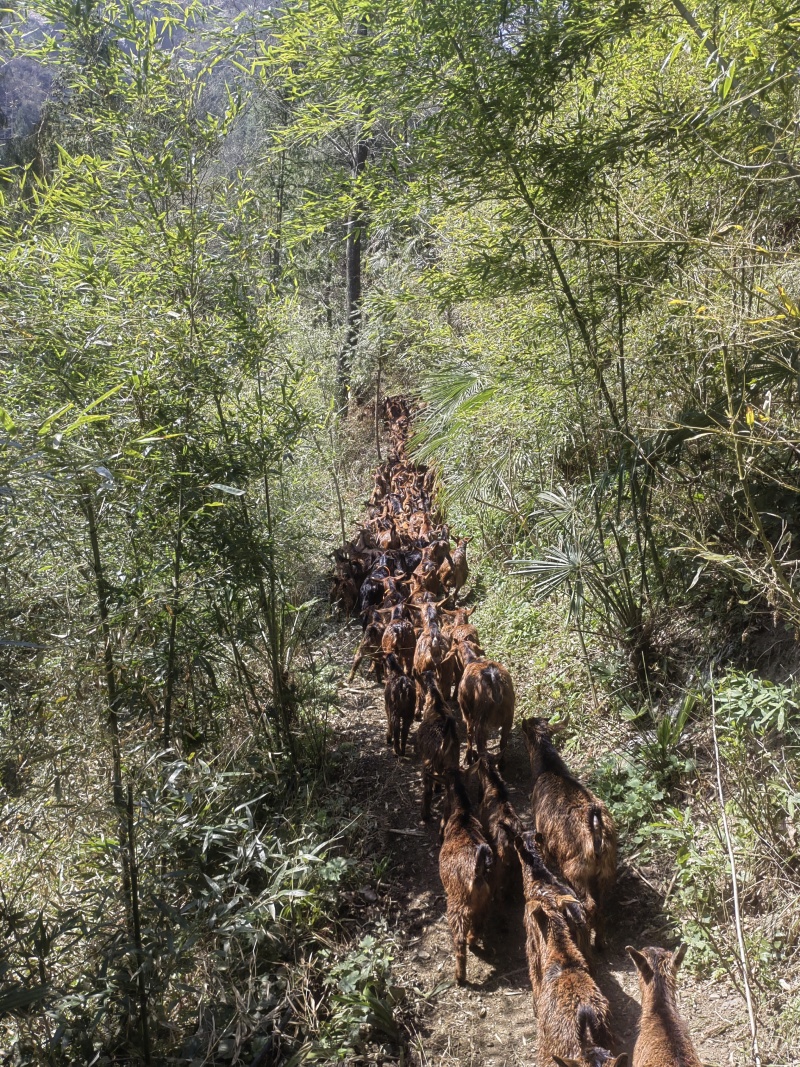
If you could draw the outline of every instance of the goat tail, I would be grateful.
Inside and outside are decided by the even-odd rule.
[[[486,680],[491,689],[492,695],[492,700],[495,704],[499,704],[502,698],[501,677],[497,666],[493,664],[485,668],[483,673]]]
[[[597,1044],[600,1039],[603,1028],[595,1009],[591,1004],[580,1003],[577,1010],[577,1026],[580,1044],[582,1050]]]
[[[603,847],[603,839],[604,827],[601,807],[597,803],[590,806],[588,814],[588,824],[592,839],[594,853],[596,858],[599,858]]]
[[[399,662],[394,652],[390,652],[385,657],[385,664],[388,669],[389,673],[393,673],[399,675],[405,673]]]
[[[475,857],[474,880],[487,877],[494,863],[494,857],[490,844],[484,843],[478,846],[476,850]]]

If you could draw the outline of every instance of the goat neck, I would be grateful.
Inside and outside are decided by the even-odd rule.
[[[543,773],[551,773],[561,777],[573,779],[574,777],[553,744],[548,729],[547,725],[543,719],[532,718],[522,722],[522,730],[530,761],[532,776],[534,784]]]

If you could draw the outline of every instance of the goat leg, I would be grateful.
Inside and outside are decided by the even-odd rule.
[[[462,985],[466,982],[467,944],[467,937],[465,917],[460,908],[448,908],[447,917],[455,952],[455,980],[457,984]]]
[[[400,754],[405,757],[408,734],[410,727],[410,722],[406,717],[402,722],[401,726],[400,747]]]
[[[433,777],[429,770],[423,770],[423,790],[422,813],[421,817],[423,821],[428,821],[431,816],[431,806],[433,790]]]
[[[360,649],[356,654],[350,673],[348,677],[348,682],[352,682],[355,676],[357,670],[363,658],[363,654]]]

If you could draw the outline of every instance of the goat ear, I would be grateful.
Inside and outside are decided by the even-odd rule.
[[[683,943],[679,947],[673,954],[672,964],[674,969],[677,971],[681,965],[688,948],[687,944]]]
[[[563,895],[558,897],[557,905],[559,909],[565,917],[570,917],[579,925],[583,925],[586,920],[586,914],[585,909],[579,900],[575,897],[571,895]]]
[[[538,926],[543,937],[547,940],[549,929],[549,918],[546,910],[541,905],[536,905],[532,912],[533,917]]]
[[[631,946],[626,946],[626,951],[631,958],[640,974],[645,981],[650,982],[653,977],[653,971],[649,962],[643,953]]]
[[[542,833],[538,831],[534,831],[534,840],[536,845],[542,853],[545,849],[545,839]]]

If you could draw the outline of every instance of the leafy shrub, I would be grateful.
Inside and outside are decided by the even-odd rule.
[[[357,947],[338,960],[330,950],[323,950],[318,959],[330,968],[323,984],[329,995],[329,1013],[316,1038],[306,1043],[290,1062],[290,1067],[306,1062],[335,1062],[344,1060],[354,1053],[363,1052],[366,1043],[372,1038],[383,1039],[396,1043],[401,1040],[401,1033],[392,1008],[399,995],[389,985],[392,955],[388,946],[368,935],[361,939]]]
[[[723,725],[761,735],[774,730],[783,731],[788,728],[794,734],[800,727],[800,705],[797,686],[780,685],[756,676],[753,672],[744,673],[732,669],[715,686],[716,707]]]
[[[641,846],[652,838],[652,821],[655,815],[662,810],[667,794],[663,785],[656,780],[642,763],[627,763],[613,756],[601,764],[593,779],[593,787],[608,805],[616,821],[621,838],[628,845]]]

